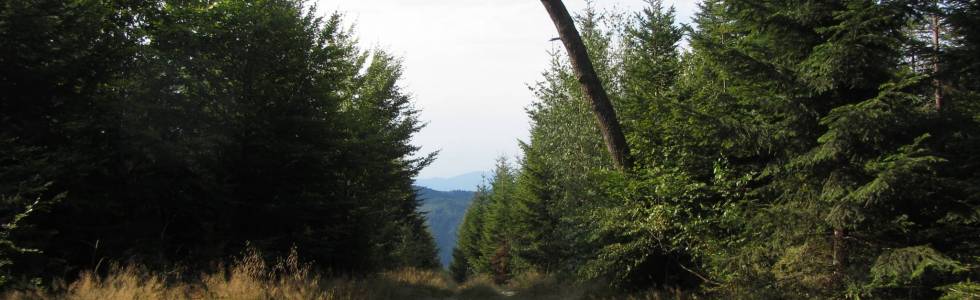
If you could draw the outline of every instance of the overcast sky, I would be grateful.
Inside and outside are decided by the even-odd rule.
[[[423,171],[419,177],[449,177],[468,172],[489,170],[499,155],[513,157],[519,154],[517,139],[527,140],[529,124],[524,109],[533,101],[533,95],[526,86],[539,80],[549,61],[547,51],[561,45],[548,40],[557,36],[556,30],[540,1],[530,0],[317,0],[318,8],[324,13],[336,10],[346,14],[346,20],[355,25],[363,47],[379,47],[403,58],[405,70],[403,86],[412,96],[427,127],[413,139],[425,152],[440,151],[437,161]],[[645,5],[644,0],[597,0],[593,2],[598,8],[637,11]],[[697,8],[697,0],[666,0],[665,4],[677,7],[680,22],[688,23]],[[573,14],[585,8],[585,0],[565,0],[566,5]]]

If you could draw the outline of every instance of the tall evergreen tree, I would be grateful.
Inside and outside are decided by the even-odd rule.
[[[484,212],[480,246],[481,257],[487,260],[491,274],[493,274],[496,282],[501,284],[508,282],[519,266],[520,262],[516,259],[512,252],[518,233],[513,225],[516,212],[516,171],[511,164],[505,157],[500,157],[497,162],[490,182],[487,206]]]
[[[608,151],[616,168],[626,171],[632,167],[632,160],[629,147],[612,103],[608,94],[589,54],[588,49],[578,31],[573,18],[566,8],[561,0],[542,0],[542,3],[548,12],[558,31],[560,39],[563,43],[569,56],[569,60],[576,78],[579,82],[584,95],[594,113],[601,133]]]
[[[208,266],[237,254],[248,244],[269,255],[284,255],[295,246],[303,257],[335,271],[367,271],[404,266],[435,267],[435,247],[420,213],[411,180],[434,156],[421,154],[409,141],[421,128],[417,113],[400,87],[401,67],[397,59],[380,51],[360,51],[351,30],[344,28],[340,15],[320,18],[303,1],[283,0],[253,1],[201,1],[11,1],[0,5],[0,63],[0,85],[5,91],[0,102],[0,142],[13,146],[0,152],[3,223],[7,223],[33,200],[66,195],[49,210],[21,220],[37,231],[9,234],[15,245],[41,251],[14,272],[27,275],[68,276],[110,261],[139,262],[151,267],[171,265]]]
[[[563,212],[559,209],[557,202],[560,192],[553,183],[557,176],[546,166],[544,154],[527,144],[521,144],[524,155],[519,175],[516,181],[517,187],[513,225],[520,234],[515,241],[514,250],[515,255],[521,257],[531,268],[541,272],[550,273],[561,271],[564,258],[570,257],[570,252],[574,251],[561,235],[561,229]]]
[[[948,237],[973,226],[971,222],[945,222],[962,209],[975,210],[974,199],[966,195],[957,172],[944,167],[950,160],[965,158],[942,149],[972,139],[972,133],[959,136],[965,139],[951,144],[943,140],[940,128],[973,131],[974,122],[938,123],[934,111],[926,108],[934,100],[930,83],[900,63],[910,7],[900,2],[842,1],[751,3],[747,1],[706,1],[698,18],[699,30],[691,40],[697,63],[707,67],[710,81],[701,81],[715,90],[692,101],[706,101],[722,130],[733,133],[714,144],[721,149],[712,189],[720,205],[707,212],[708,222],[717,222],[716,238],[697,238],[685,248],[710,250],[700,255],[712,277],[744,292],[823,297],[837,296],[934,295],[934,289],[964,270],[969,251],[953,250],[965,245],[928,234],[931,228],[960,228],[944,232]],[[936,187],[946,191],[942,196],[935,194]],[[710,209],[711,201],[696,204]]]
[[[465,215],[458,231],[457,243],[454,250],[453,266],[461,267],[465,266],[464,277],[468,277],[474,274],[485,274],[490,272],[488,259],[483,256],[482,252],[483,230],[485,222],[485,215],[489,202],[489,190],[487,186],[481,184],[475,194],[473,200],[467,209]],[[461,254],[458,256],[454,255],[457,251]]]
[[[527,111],[532,124],[530,141],[522,145],[524,157],[517,183],[518,187],[515,226],[534,230],[524,230],[514,247],[515,253],[528,267],[541,271],[556,272],[572,275],[578,272],[581,265],[592,256],[597,245],[593,229],[601,220],[594,219],[595,208],[612,204],[602,193],[599,184],[604,173],[614,169],[613,163],[605,152],[602,138],[593,116],[569,64],[559,53],[553,53],[551,67],[543,74],[544,79],[536,85],[534,91],[537,99]],[[621,102],[621,56],[616,46],[619,15],[601,13],[590,6],[577,20],[581,29],[582,38],[596,70],[604,84],[614,104],[618,106]]]

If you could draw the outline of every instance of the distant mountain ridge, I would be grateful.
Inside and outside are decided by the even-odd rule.
[[[474,196],[474,192],[470,191],[455,191],[445,192],[417,186],[417,194],[422,204],[420,210],[425,214],[428,226],[434,237],[439,250],[439,259],[443,267],[447,267],[451,260],[452,250],[456,246],[457,230],[464,215]]]
[[[487,172],[477,171],[463,174],[447,178],[440,178],[436,177],[430,178],[424,178],[416,179],[415,185],[439,191],[475,191],[478,185],[482,183]]]

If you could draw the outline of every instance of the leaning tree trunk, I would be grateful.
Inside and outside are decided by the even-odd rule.
[[[630,151],[613,107],[589,57],[587,50],[575,26],[572,18],[561,0],[541,0],[558,30],[561,39],[569,55],[576,76],[592,109],[595,114],[607,148],[611,155],[617,169],[624,171],[631,168]]]

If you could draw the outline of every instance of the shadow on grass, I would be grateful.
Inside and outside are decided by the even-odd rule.
[[[697,299],[678,292],[655,292],[625,295],[598,283],[563,283],[551,276],[531,273],[519,276],[506,286],[495,286],[490,278],[478,276],[462,284],[456,284],[446,272],[437,270],[407,269],[386,272],[366,278],[325,278],[312,271],[308,265],[300,264],[294,255],[269,265],[257,255],[244,256],[234,264],[215,273],[203,274],[192,279],[172,280],[167,275],[148,271],[136,266],[114,267],[105,277],[86,272],[73,282],[42,289],[0,292],[0,299],[66,299],[77,300],[156,299],[364,299],[368,300],[395,299],[469,299],[478,300],[501,299],[517,300],[532,299],[570,299],[633,299],[642,300],[673,299]]]

